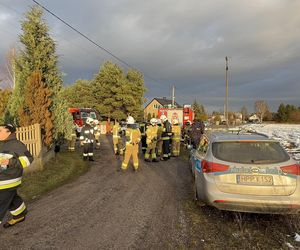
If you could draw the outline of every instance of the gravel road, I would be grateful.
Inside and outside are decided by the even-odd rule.
[[[145,163],[141,158],[140,163],[140,171],[136,173],[130,168],[126,173],[118,172],[122,160],[113,155],[112,145],[109,137],[103,137],[101,149],[95,151],[96,161],[92,163],[90,171],[78,179],[55,190],[29,205],[29,211],[26,221],[10,229],[0,229],[1,249],[165,249],[184,248],[189,242],[189,229],[181,202],[191,196],[191,176],[186,162],[179,158],[173,158],[167,162],[151,163]]]

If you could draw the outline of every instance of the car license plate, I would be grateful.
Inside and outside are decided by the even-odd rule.
[[[273,185],[273,177],[270,175],[237,175],[237,182],[238,184],[253,185]]]

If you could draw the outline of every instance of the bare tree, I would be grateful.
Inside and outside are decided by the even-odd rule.
[[[258,100],[257,102],[256,100],[254,107],[255,105],[255,111],[260,118],[261,123],[262,122],[265,114],[266,114],[269,110],[268,106],[266,102],[262,100]]]
[[[249,114],[247,108],[244,106],[243,106],[240,112],[241,112],[242,116],[242,121],[245,121],[248,117]]]
[[[15,61],[16,59],[15,50],[13,47],[8,53],[6,57],[6,67],[9,83],[11,89],[13,89],[15,86]]]
[[[14,70],[15,60],[15,49],[12,49],[7,53],[3,68],[0,69],[0,84],[4,85],[2,87],[6,88],[13,89],[15,84],[15,74]]]

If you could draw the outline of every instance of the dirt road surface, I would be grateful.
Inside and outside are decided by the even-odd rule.
[[[176,248],[186,245],[188,234],[181,202],[190,190],[187,186],[191,181],[189,172],[183,161],[177,158],[173,158],[167,162],[149,163],[140,160],[140,171],[136,173],[130,167],[125,174],[117,171],[122,161],[113,155],[113,151],[107,137],[102,140],[101,150],[95,151],[96,161],[91,164],[91,168],[89,172],[74,182],[63,186],[48,194],[39,200],[29,205],[29,211],[26,221],[10,229],[0,229],[1,249],[157,249]]]

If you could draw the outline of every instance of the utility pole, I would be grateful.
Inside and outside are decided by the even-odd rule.
[[[175,87],[173,84],[172,89],[172,108],[176,107],[175,106]]]
[[[226,126],[229,127],[228,116],[228,58],[226,55],[225,59],[226,63],[226,76],[225,74],[226,80],[226,88],[225,103],[225,112]]]

